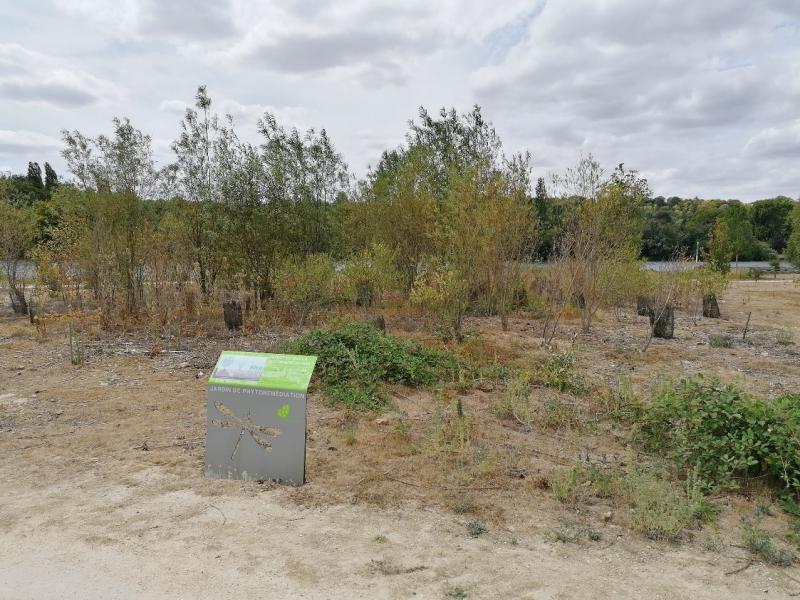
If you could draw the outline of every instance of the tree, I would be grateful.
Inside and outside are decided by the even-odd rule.
[[[770,247],[777,252],[782,252],[785,248],[791,229],[790,216],[795,203],[792,199],[784,196],[779,196],[774,198],[754,202],[749,206],[750,216],[753,227],[753,234],[757,240],[769,243]]]
[[[723,217],[728,226],[731,251],[738,266],[739,257],[750,251],[754,244],[752,223],[750,221],[747,208],[739,202],[730,204],[725,212]]]
[[[16,208],[7,204],[0,202],[0,260],[7,282],[12,308],[16,314],[27,314],[29,309],[26,293],[27,281],[27,275],[23,262],[32,246],[34,232],[32,215],[28,209]]]
[[[721,218],[716,221],[710,237],[705,257],[708,262],[711,269],[718,272],[727,273],[730,269],[730,263],[734,250],[731,238],[730,227],[727,220]]]
[[[800,268],[800,202],[794,205],[790,218],[792,226],[791,233],[788,239],[786,249],[786,258]]]
[[[569,274],[564,279],[565,284],[570,285],[581,312],[582,332],[587,333],[598,309],[607,304],[615,297],[616,277],[621,265],[633,262],[638,258],[641,241],[643,200],[648,191],[647,182],[635,172],[626,172],[620,166],[614,176],[602,186],[595,199],[585,200],[577,204],[575,211],[561,238],[557,262],[561,263],[561,271]]]
[[[38,190],[43,189],[44,186],[42,178],[42,174],[40,166],[37,162],[29,162],[27,170],[27,180],[32,186]]]
[[[48,196],[48,198],[59,184],[58,177],[55,171],[49,163],[45,162],[45,179],[44,186]]]
[[[155,169],[150,137],[134,127],[126,117],[122,119],[115,117],[112,121],[114,132],[113,137],[101,135],[94,139],[86,137],[78,131],[62,130],[62,136],[65,146],[61,153],[67,163],[69,170],[76,177],[79,188],[105,192],[132,194],[139,198],[148,199],[153,198],[158,193],[162,174]]]

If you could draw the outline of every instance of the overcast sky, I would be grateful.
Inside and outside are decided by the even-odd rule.
[[[128,116],[138,128],[152,135],[158,161],[165,164],[183,110],[200,83],[206,84],[218,111],[231,114],[246,136],[254,136],[256,119],[268,109],[286,126],[326,128],[356,175],[363,175],[384,149],[399,144],[419,105],[465,109],[478,102],[501,136],[507,152],[529,148],[534,157],[535,176],[546,176],[575,162],[581,153],[593,153],[608,169],[620,162],[647,175],[655,194],[752,199],[782,194],[800,196],[800,0],[546,0],[393,0],[283,1],[199,0],[0,0],[0,170],[22,172],[29,160],[48,161],[61,173],[60,130],[68,127],[92,135],[109,131],[112,116]]]

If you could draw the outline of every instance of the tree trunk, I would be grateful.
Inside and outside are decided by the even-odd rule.
[[[241,329],[243,323],[242,312],[242,308],[240,303],[234,300],[223,303],[223,315],[225,324],[228,329],[232,331]]]
[[[28,305],[25,297],[24,292],[15,287],[9,289],[9,294],[13,311],[16,315],[28,315]]]
[[[712,318],[720,318],[720,311],[718,303],[716,296],[712,293],[703,296],[702,300],[703,308],[703,317]]]
[[[672,339],[674,336],[674,309],[671,305],[667,305],[663,310],[658,313],[652,308],[648,308],[650,324],[654,337],[665,339]]]

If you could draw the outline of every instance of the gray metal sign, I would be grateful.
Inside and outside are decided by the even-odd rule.
[[[207,411],[206,461],[205,472],[207,477],[250,480],[273,480],[298,485],[305,482],[306,405],[307,389],[316,360],[314,356],[306,356],[236,352],[222,352],[209,380]]]

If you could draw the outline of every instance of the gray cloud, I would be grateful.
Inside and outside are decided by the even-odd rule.
[[[609,168],[621,161],[649,176],[655,193],[751,199],[781,193],[800,194],[800,68],[800,3],[795,0],[716,0],[712,3],[684,0],[506,0],[489,5],[483,0],[349,0],[322,3],[315,0],[205,0],[165,2],[157,0],[53,0],[55,10],[37,12],[34,32],[12,24],[31,21],[30,10],[22,3],[10,6],[8,24],[0,26],[0,130],[55,138],[60,128],[78,128],[92,135],[107,130],[111,115],[127,115],[163,145],[163,160],[169,159],[168,142],[177,135],[177,122],[199,83],[208,83],[216,110],[233,113],[245,136],[253,135],[255,121],[264,109],[275,113],[284,125],[325,127],[359,175],[378,160],[381,150],[402,140],[407,121],[421,104],[432,110],[444,105],[467,109],[477,101],[504,139],[507,151],[532,150],[536,177],[567,167],[582,153],[591,152]],[[24,167],[28,150],[0,137],[1,163]],[[53,152],[51,163],[59,162],[55,147],[47,146],[34,152]]]

